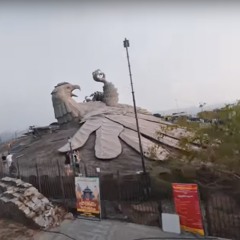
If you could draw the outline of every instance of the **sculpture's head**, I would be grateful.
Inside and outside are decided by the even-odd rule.
[[[57,119],[60,124],[69,122],[75,120],[73,119],[79,120],[79,115],[80,113],[78,104],[72,97],[77,96],[72,92],[76,89],[80,90],[80,86],[78,85],[73,85],[69,83],[65,82],[62,83],[59,83],[54,89],[51,94],[52,94],[52,100],[56,119]]]
[[[79,89],[80,91],[80,86],[78,85],[73,85],[67,82],[63,82],[58,84],[57,84],[51,94],[55,97],[65,99],[67,97],[76,97],[75,93],[74,95],[73,92],[74,90]]]

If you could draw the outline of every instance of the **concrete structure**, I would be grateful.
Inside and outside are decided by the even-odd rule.
[[[150,239],[151,237],[157,239],[158,237],[166,240],[169,239],[185,239],[191,237],[191,239],[199,239],[199,237],[195,237],[191,235],[187,234],[181,235],[171,233],[167,233],[160,230],[160,228],[134,224],[130,223],[104,220],[100,221],[93,221],[87,220],[77,219],[73,221],[66,220],[58,227],[51,231],[56,231],[69,235],[72,239],[81,240],[133,240],[143,238]],[[40,233],[35,236],[33,240],[65,240],[70,239],[64,235],[53,233],[47,233]]]
[[[80,128],[71,139],[71,144],[73,149],[84,148],[89,137],[93,133],[96,137],[94,150],[96,159],[114,159],[121,155],[123,151],[123,142],[136,151],[140,152],[136,126],[136,121],[133,107],[128,105],[118,103],[118,93],[113,83],[107,81],[104,73],[97,69],[93,74],[93,80],[104,83],[102,96],[102,101],[89,101],[82,103],[78,103],[71,97],[74,97],[73,91],[81,88],[77,85],[73,85],[65,82],[58,84],[52,92],[52,98],[55,116],[61,126],[77,123],[81,124]],[[173,127],[173,125],[154,116],[146,110],[138,108],[138,115],[143,149],[145,157],[156,160],[166,160],[169,154],[167,146],[176,149],[180,149],[179,143],[179,139],[187,134],[185,129]],[[70,150],[70,145],[67,143],[58,150],[63,153]],[[156,148],[156,142],[158,145]]]

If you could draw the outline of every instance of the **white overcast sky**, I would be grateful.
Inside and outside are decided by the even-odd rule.
[[[125,50],[122,43],[126,36],[130,41],[130,55],[137,105],[153,111],[176,108],[176,104],[180,107],[198,106],[199,102],[210,104],[235,100],[240,98],[240,6],[237,1],[178,1],[85,1],[59,1],[51,4],[47,1],[33,4],[21,1],[12,2],[8,1],[0,1],[0,81],[1,85],[0,102],[0,132],[8,130],[20,130],[31,125],[44,125],[55,121],[50,94],[56,84],[63,81],[81,85],[82,91],[77,93],[81,102],[85,96],[102,89],[102,85],[93,81],[91,73],[99,68],[105,72],[109,81],[113,82],[118,89],[120,97],[120,102],[132,104],[132,99]]]

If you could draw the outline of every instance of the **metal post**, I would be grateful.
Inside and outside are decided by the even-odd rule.
[[[36,170],[37,178],[39,189],[38,189],[41,194],[42,192],[41,182],[40,178],[38,166],[37,162],[37,158],[36,160],[36,166],[35,164]]]
[[[86,177],[88,177],[88,173],[87,168],[85,161],[82,161],[84,165],[85,178]]]
[[[121,190],[121,189],[120,174],[118,169],[117,173],[117,177],[118,191],[118,198],[119,206],[122,199]]]
[[[17,178],[21,179],[21,177],[19,165],[18,158],[16,158],[17,166],[17,170],[18,174]]]
[[[73,155],[73,151],[71,142],[71,138],[68,138],[68,140],[70,148],[70,160],[73,167],[73,174],[75,178],[75,161]]]
[[[64,185],[61,173],[60,166],[58,158],[57,161],[58,172],[61,188],[62,194],[64,201],[64,205],[66,208],[68,212],[68,206],[66,200],[65,192]]]
[[[21,176],[19,164],[19,160],[17,160],[25,155],[23,154],[18,156],[17,155],[16,160],[17,168],[18,174],[17,178],[21,179]]]
[[[1,170],[0,177],[3,178],[4,176],[4,172],[5,168],[4,170],[4,165],[2,161],[1,162]]]
[[[125,37],[124,43],[123,41],[124,45],[124,46],[126,49],[127,58],[128,62],[129,73],[131,86],[132,94],[134,109],[135,116],[136,120],[137,134],[138,132],[139,145],[141,157],[142,163],[142,167],[144,175],[146,174],[146,170],[145,166],[144,155],[142,145],[140,132],[139,128],[139,124],[137,115],[136,104],[135,96],[133,86],[132,76],[130,62],[128,50],[129,44],[129,39],[128,41]]]

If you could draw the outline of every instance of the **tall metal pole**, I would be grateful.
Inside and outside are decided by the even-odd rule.
[[[130,46],[129,42],[130,41],[125,38],[124,42],[124,46],[126,49],[127,58],[129,71],[130,80],[131,86],[132,94],[134,109],[137,130],[139,142],[139,147],[141,156],[142,164],[143,173],[146,174],[146,170],[145,166],[144,155],[142,145],[140,132],[139,127],[138,117],[137,114],[136,103],[134,91],[133,86],[132,76],[130,62],[128,48]]]

